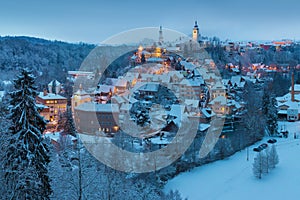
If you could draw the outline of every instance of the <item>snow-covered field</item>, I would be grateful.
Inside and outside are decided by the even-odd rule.
[[[252,149],[262,143],[267,141],[267,138],[253,146],[249,148],[249,161],[247,161],[247,151],[245,150],[237,153],[229,158],[199,167],[189,172],[181,174],[168,182],[165,188],[165,191],[178,189],[183,197],[188,197],[189,200],[266,200],[270,199],[275,200],[289,200],[300,199],[300,139],[294,139],[294,135],[295,131],[300,137],[300,122],[279,122],[279,130],[282,127],[287,129],[290,133],[289,138],[277,138],[278,142],[276,144],[279,157],[279,163],[276,168],[272,170],[269,174],[263,176],[261,180],[255,178],[252,172],[252,165],[256,153]]]

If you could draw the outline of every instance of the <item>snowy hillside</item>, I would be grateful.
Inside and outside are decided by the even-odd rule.
[[[253,148],[264,142],[266,142],[268,138],[249,148],[249,161],[247,161],[247,149],[239,152],[227,159],[196,168],[190,172],[184,173],[176,177],[168,182],[165,188],[165,191],[178,189],[183,197],[187,197],[191,200],[242,200],[253,200],[270,199],[274,200],[287,199],[299,199],[300,195],[300,162],[299,158],[300,150],[300,139],[294,139],[294,135],[295,131],[300,137],[300,122],[279,122],[279,129],[286,128],[290,134],[288,139],[278,138],[278,142],[276,144],[280,162],[277,167],[268,174],[263,176],[261,180],[254,177],[252,170],[253,161],[256,154],[253,150]]]

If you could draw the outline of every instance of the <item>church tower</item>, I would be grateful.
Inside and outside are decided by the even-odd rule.
[[[195,21],[195,24],[193,30],[192,36],[193,40],[198,42],[199,40],[199,27],[198,29],[197,21]]]
[[[162,26],[160,26],[159,33],[159,43],[162,44],[163,42],[163,37]]]

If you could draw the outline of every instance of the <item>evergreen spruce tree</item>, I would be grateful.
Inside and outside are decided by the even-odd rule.
[[[278,127],[278,121],[277,123],[278,118],[277,116],[276,99],[273,97],[270,98],[270,103],[268,108],[267,121],[268,128],[270,132],[271,135],[276,135]]]
[[[36,87],[34,85],[35,78],[32,73],[32,72],[27,69],[22,69],[21,72],[14,81],[14,86],[16,90],[10,93],[11,98],[10,103],[10,108],[11,106],[9,117],[11,121],[9,143],[5,154],[4,165],[7,190],[11,195],[10,195],[9,199],[49,199],[49,197],[52,192],[48,175],[47,166],[50,160],[48,154],[48,146],[44,140],[42,134],[46,127],[46,123],[43,117],[38,112],[35,102],[35,98],[37,95]]]
[[[141,56],[141,62],[143,65],[146,61],[145,55],[143,53]]]
[[[68,106],[66,111],[59,116],[59,118],[57,130],[59,131],[63,130],[64,135],[65,134],[69,134],[75,136],[76,136],[75,131],[75,127],[73,119],[72,114],[71,108]]]
[[[263,99],[262,102],[263,102],[262,111],[265,117],[268,130],[269,130],[270,135],[276,135],[278,126],[277,120],[278,120],[277,114],[276,101],[275,97],[269,95],[269,91],[266,90],[268,89],[264,89]]]
[[[262,103],[263,104],[262,107],[262,111],[265,116],[267,116],[268,112],[268,108],[270,103],[270,98],[269,91],[265,88],[263,92]]]

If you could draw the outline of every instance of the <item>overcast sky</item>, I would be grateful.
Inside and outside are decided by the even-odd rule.
[[[224,40],[226,39],[237,40],[271,40],[287,38],[300,40],[300,1],[296,0],[183,0],[179,1],[175,0],[155,0],[141,1],[86,0],[0,0],[0,36],[13,35],[23,35],[72,42],[76,42],[99,43],[111,36],[130,29],[146,27],[158,27],[159,25],[182,32],[189,35],[196,19],[199,25],[200,31],[204,36],[217,36]]]

